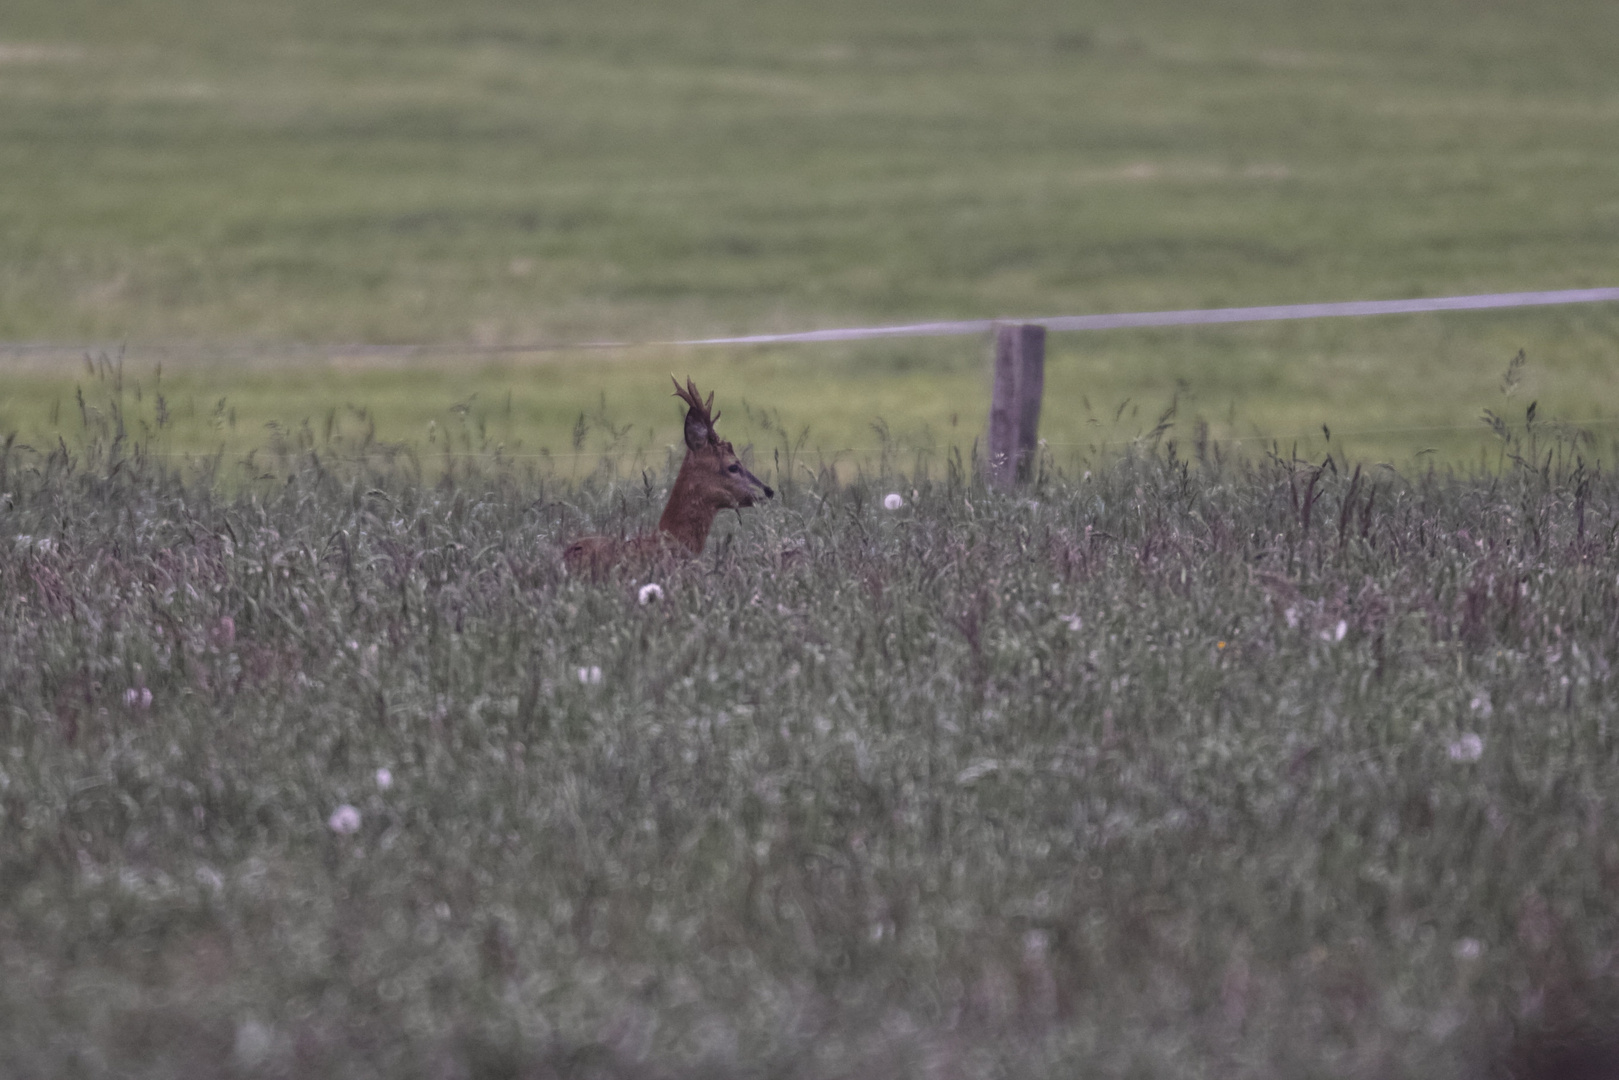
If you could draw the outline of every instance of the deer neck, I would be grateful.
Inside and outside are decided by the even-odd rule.
[[[695,555],[701,555],[717,512],[716,508],[701,496],[700,487],[690,466],[691,459],[689,454],[676,478],[658,525],[659,530],[688,549]]]

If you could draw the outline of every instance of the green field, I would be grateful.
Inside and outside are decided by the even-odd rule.
[[[1619,229],[1619,10],[1605,0],[1556,3],[1184,2],[993,5],[957,2],[787,5],[694,0],[656,6],[605,2],[282,2],[11,0],[0,32],[0,340],[125,346],[128,368],[148,379],[162,360],[177,413],[204,413],[228,396],[248,430],[233,449],[347,403],[370,409],[386,438],[417,440],[467,400],[516,408],[514,442],[564,451],[578,416],[607,400],[614,422],[673,442],[676,414],[658,398],[671,369],[749,400],[825,450],[874,451],[871,422],[933,442],[968,446],[986,411],[983,342],[906,341],[853,350],[811,346],[729,353],[666,350],[518,355],[497,366],[463,353],[329,361],[332,345],[406,343],[439,346],[652,339],[919,319],[1023,316],[1614,285]],[[1088,444],[1121,402],[1145,403],[1146,426],[1178,394],[1182,421],[1202,416],[1220,438],[1307,437],[1325,422],[1369,457],[1405,462],[1426,448],[1466,461],[1479,449],[1474,422],[1508,359],[1526,349],[1543,413],[1604,427],[1619,416],[1619,383],[1611,378],[1619,313],[1608,307],[1055,338],[1045,432],[1053,444]],[[52,402],[71,404],[80,349],[0,356],[0,426],[45,441]],[[207,425],[177,438],[190,449],[216,448]]]
[[[1161,444],[1009,496],[947,467],[930,480],[782,467],[778,500],[727,521],[702,561],[658,574],[662,596],[639,603],[640,577],[593,582],[561,573],[559,546],[590,528],[643,528],[658,511],[670,473],[625,485],[598,471],[580,484],[480,455],[427,482],[409,455],[361,469],[336,467],[325,443],[260,454],[253,476],[177,474],[117,431],[153,417],[151,397],[124,414],[97,400],[89,442],[52,452],[0,451],[0,1076],[33,1077],[651,1078],[1336,1077],[1393,1080],[1588,1076],[1566,1062],[1611,1052],[1619,939],[1615,643],[1619,638],[1619,488],[1542,424],[1502,429],[1502,473],[1414,475],[1295,461],[1186,461]]]
[[[987,343],[964,338],[740,349],[550,347],[893,322],[1619,286],[1619,7],[1610,0],[1082,3],[396,0],[7,0],[0,14],[0,1077],[662,1080],[1157,1077],[1582,1080],[1619,1061],[1619,696],[1618,305],[1052,337],[1038,477],[1018,492],[985,489],[973,454],[987,412]],[[567,577],[558,553],[581,534],[650,528],[679,461],[671,371],[717,392],[721,428],[780,497],[721,521],[702,559],[646,580]]]

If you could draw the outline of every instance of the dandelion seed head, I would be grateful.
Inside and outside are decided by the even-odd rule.
[[[1454,953],[1458,960],[1471,961],[1479,959],[1482,955],[1484,950],[1483,945],[1478,939],[1470,937],[1464,937],[1455,942]]]
[[[904,506],[905,502],[902,496],[896,492],[892,492],[885,496],[883,503],[884,507],[891,511],[896,511],[900,509]]]
[[[385,791],[391,788],[393,784],[393,777],[390,770],[384,766],[376,770],[375,779],[378,788]]]
[[[1452,761],[1463,762],[1476,762],[1482,757],[1483,749],[1483,740],[1477,733],[1466,733],[1447,747],[1447,755]]]
[[[656,583],[647,583],[640,588],[638,594],[638,602],[643,606],[655,601],[662,601],[664,593],[660,585]]]
[[[361,826],[361,814],[356,808],[348,804],[342,804],[335,809],[327,820],[328,827],[335,833],[342,835],[349,835],[355,833]]]

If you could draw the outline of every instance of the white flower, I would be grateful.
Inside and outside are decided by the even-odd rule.
[[[602,672],[600,667],[592,665],[587,667],[580,667],[577,672],[579,681],[586,685],[599,685],[602,681]]]
[[[896,511],[902,508],[905,504],[902,496],[896,492],[892,492],[885,496],[883,503],[884,507],[891,511]]]
[[[1447,747],[1447,754],[1451,760],[1459,762],[1472,762],[1477,761],[1482,757],[1483,749],[1483,742],[1481,737],[1474,733],[1466,733]]]
[[[348,804],[342,804],[335,809],[330,816],[327,823],[329,828],[334,832],[340,835],[347,835],[355,833],[361,826],[361,814],[356,808]]]
[[[1347,632],[1347,622],[1344,620],[1340,620],[1332,630],[1325,630],[1321,631],[1320,636],[1321,640],[1326,641],[1338,642],[1342,641]]]
[[[1059,616],[1059,621],[1063,622],[1071,632],[1077,632],[1081,630],[1083,626],[1083,621],[1079,614],[1075,613]]]
[[[126,690],[124,696],[124,704],[129,708],[150,709],[153,699],[150,688],[144,687],[131,687]]]
[[[1455,944],[1454,952],[1457,959],[1465,961],[1473,961],[1481,957],[1483,952],[1483,944],[1476,938],[1467,937],[1459,939]]]
[[[638,602],[643,606],[654,601],[659,601],[663,599],[664,593],[660,585],[656,583],[649,583],[642,586],[638,593]]]
[[[390,770],[384,766],[376,770],[375,777],[375,781],[379,789],[384,790],[388,790],[393,784],[393,777]]]

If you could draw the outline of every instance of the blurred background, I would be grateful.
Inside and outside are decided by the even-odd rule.
[[[458,421],[510,453],[608,453],[675,443],[680,411],[666,398],[671,370],[715,390],[737,443],[791,439],[858,463],[894,439],[940,454],[981,437],[988,400],[987,341],[974,338],[716,349],[564,347],[932,319],[1019,317],[1613,286],[1619,230],[1619,7],[1605,0],[1235,1],[814,3],[585,0],[281,0],[7,0],[0,35],[0,426],[35,440],[79,421],[72,404],[88,355],[150,384],[160,366],[175,453],[251,448],[274,426],[366,419],[382,438],[410,442]],[[1214,439],[1311,451],[1325,439],[1366,460],[1472,462],[1490,446],[1481,409],[1574,421],[1608,444],[1619,416],[1619,305],[1051,336],[1043,430],[1054,455],[1119,444],[1152,427],[1170,405],[1182,437],[1200,420]],[[1502,404],[1502,373],[1523,349],[1519,402]]]

